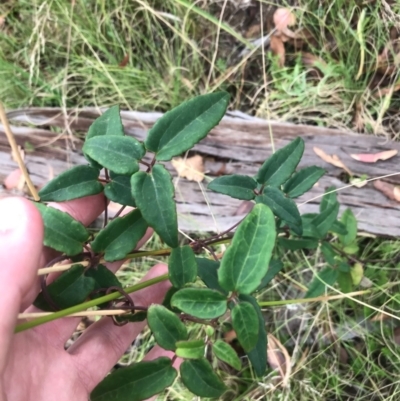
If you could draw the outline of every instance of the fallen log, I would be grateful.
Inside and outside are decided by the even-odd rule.
[[[359,135],[352,132],[313,126],[297,125],[284,122],[262,120],[239,112],[230,112],[206,138],[196,145],[193,151],[203,157],[208,180],[220,174],[255,174],[261,163],[277,149],[285,145],[294,137],[301,136],[306,144],[305,153],[299,167],[318,165],[328,172],[311,191],[296,200],[302,213],[316,212],[325,188],[332,185],[342,189],[338,193],[342,211],[349,206],[358,218],[360,230],[377,235],[395,237],[400,236],[400,203],[389,199],[374,187],[372,182],[361,188],[348,186],[342,169],[327,163],[315,154],[313,147],[322,148],[327,154],[336,155],[355,174],[376,178],[398,172],[399,156],[372,164],[361,163],[351,158],[350,153],[372,153],[393,149],[400,150],[400,143],[373,136]],[[29,108],[11,111],[7,114],[18,144],[28,149],[25,160],[35,185],[42,186],[52,177],[75,165],[85,163],[81,151],[84,135],[93,121],[104,109],[89,108],[65,110],[57,108]],[[178,177],[170,162],[165,164],[174,177],[180,229],[186,232],[222,231],[236,223],[243,215],[237,213],[241,201],[206,190],[207,179],[200,184]],[[121,111],[126,134],[143,141],[148,130],[162,114],[131,111]],[[10,149],[4,134],[0,136],[0,182],[17,166],[10,156]],[[400,185],[400,174],[384,178],[387,182]],[[0,124],[0,134],[5,132]]]

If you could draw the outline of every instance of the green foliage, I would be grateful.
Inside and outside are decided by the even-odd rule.
[[[324,268],[319,274],[317,274],[311,283],[305,296],[305,298],[312,298],[317,297],[324,294],[326,290],[326,286],[328,285],[332,286],[336,281],[338,276],[338,270],[329,267]]]
[[[254,308],[252,304],[248,302],[240,302],[233,307],[231,314],[233,327],[237,335],[239,341],[245,351],[248,352],[254,348],[257,342],[259,329],[258,318],[257,313]]]
[[[292,199],[286,198],[280,189],[273,187],[266,187],[261,195],[256,197],[256,203],[261,203],[269,207],[276,216],[284,221],[292,230],[296,234],[300,236],[302,235],[302,222],[300,214],[296,205]]]
[[[34,204],[38,208],[43,220],[44,226],[44,245],[48,246],[67,255],[72,256],[81,252],[83,244],[89,239],[89,233],[83,225],[74,219],[68,214],[51,207],[48,207],[39,203]]]
[[[149,132],[145,142],[146,149],[156,153],[156,159],[160,161],[167,161],[174,157],[190,149],[197,143],[206,136],[211,129],[219,123],[226,111],[229,101],[229,94],[225,92],[218,92],[216,93],[202,95],[183,103],[174,109],[168,112],[156,122]]]
[[[134,363],[128,367],[116,370],[106,377],[92,392],[90,398],[93,401],[108,401],[112,400],[121,401],[140,401],[145,400],[161,391],[172,384],[177,375],[177,371],[172,367],[170,358],[162,357],[152,361]]]
[[[302,138],[297,138],[277,151],[268,159],[266,161],[259,170],[256,176],[256,180],[261,184],[266,184],[270,186],[279,186],[285,183],[295,170],[304,152],[304,142]]]
[[[279,260],[271,260],[266,274],[262,279],[260,284],[257,289],[257,291],[258,291],[266,287],[278,273],[282,270],[283,266],[283,263]]]
[[[225,296],[219,292],[214,290],[202,288],[185,288],[177,292],[172,296],[171,305],[192,316],[202,319],[213,319],[221,316],[227,311],[227,300]]]
[[[152,305],[148,310],[147,317],[149,326],[152,331],[156,341],[161,347],[167,350],[176,350],[176,343],[187,339],[188,335],[186,328],[177,315],[161,305]]]
[[[257,187],[257,182],[252,178],[247,176],[239,175],[229,175],[225,176],[222,176],[215,179],[208,185],[208,189],[220,193],[227,195],[231,197],[243,200],[250,200],[254,199],[255,195],[254,191]]]
[[[110,182],[104,186],[104,193],[107,198],[112,201],[118,203],[122,205],[136,207],[136,204],[132,195],[131,182],[131,177],[123,175],[118,175],[112,172],[110,174],[111,182]]]
[[[212,350],[216,357],[222,361],[233,367],[234,369],[239,370],[241,369],[242,365],[241,361],[236,352],[230,345],[225,342],[221,340],[217,340],[212,346]]]
[[[179,288],[183,287],[190,282],[194,282],[197,276],[197,265],[194,253],[191,247],[187,245],[173,249],[170,256],[168,266],[169,278],[174,287]]]
[[[90,139],[97,136],[124,136],[124,130],[121,119],[120,114],[120,109],[118,105],[111,107],[107,110],[99,117],[95,120],[89,128],[86,139]]]
[[[89,258],[88,269],[78,263],[45,288],[34,303],[45,311],[78,305],[90,297],[101,308],[110,308],[110,303],[97,299],[113,288],[119,289],[117,304],[124,301],[124,289],[115,275],[99,262],[103,259],[109,262],[121,260],[134,250],[150,225],[169,247],[151,255],[169,255],[168,264],[169,279],[173,286],[166,295],[161,305],[135,305],[124,314],[114,318],[118,324],[147,321],[156,343],[161,347],[184,359],[180,369],[183,384],[193,393],[202,397],[220,397],[227,389],[215,371],[223,365],[216,363],[216,358],[248,376],[248,360],[254,377],[263,377],[267,364],[267,336],[264,318],[254,293],[261,297],[292,254],[301,252],[313,254],[323,266],[308,286],[306,298],[316,297],[325,293],[328,286],[337,286],[344,294],[357,286],[364,275],[363,265],[348,254],[358,254],[356,217],[347,209],[338,221],[339,205],[334,187],[328,188],[321,201],[319,213],[300,214],[294,199],[306,193],[323,175],[324,169],[312,166],[295,171],[304,151],[304,140],[296,138],[267,159],[254,177],[233,174],[216,178],[207,186],[211,190],[238,199],[255,202],[252,211],[239,223],[233,237],[229,236],[236,225],[222,234],[188,241],[178,237],[178,223],[174,188],[171,175],[160,161],[166,161],[192,148],[221,120],[230,99],[224,91],[197,97],[184,103],[167,113],[156,122],[143,143],[124,135],[118,107],[111,107],[90,126],[83,150],[92,166],[77,166],[57,177],[41,190],[42,201],[61,201],[78,198],[104,191],[106,198],[122,205],[137,208],[124,216],[109,220],[106,216],[104,228],[90,235],[86,228],[67,214],[38,203],[38,208],[44,220],[45,232],[44,244],[80,262]],[[162,358],[151,362],[140,362],[111,373],[92,393],[92,400],[144,400],[161,391],[174,381],[176,373],[169,359]],[[218,337],[231,322],[238,341],[248,358],[243,366],[235,349]],[[211,248],[221,242],[229,244],[221,259]],[[197,326],[205,326],[206,340],[199,340]],[[154,153],[152,161],[143,161],[146,150]],[[196,255],[206,248],[214,259]],[[142,257],[149,254],[140,252],[134,256]],[[186,330],[187,322],[195,329]],[[83,247],[92,251],[82,253]]]
[[[300,170],[292,175],[289,180],[285,184],[283,190],[290,198],[296,198],[302,195],[313,187],[318,181],[325,173],[324,169],[315,166],[311,166]]]
[[[201,397],[207,397],[216,398],[221,396],[226,391],[226,387],[214,372],[211,365],[206,359],[202,358],[203,359],[186,360],[181,364],[180,369],[181,378],[186,387],[193,393]]]
[[[146,173],[141,171],[131,176],[131,180],[132,194],[144,218],[147,222],[159,235],[164,242],[173,248],[178,247],[178,228],[176,206],[173,199],[174,195],[174,188],[172,182],[172,178],[170,174],[163,165],[156,164],[150,173]]]
[[[219,291],[227,295],[229,292],[222,288],[218,280],[218,271],[220,264],[220,262],[206,258],[196,258],[197,265],[198,269],[198,275],[208,288],[214,289]]]
[[[267,348],[267,335],[265,327],[265,322],[260,308],[256,300],[253,296],[245,295],[244,294],[239,297],[241,301],[251,303],[257,314],[258,318],[258,336],[257,341],[253,349],[252,349],[246,353],[251,363],[255,373],[257,377],[261,377],[265,372],[267,364],[267,353],[265,352]]]
[[[114,261],[123,259],[128,253],[134,249],[139,241],[145,233],[148,226],[146,222],[143,218],[139,210],[135,210],[122,217],[118,217],[112,221],[99,233],[91,244],[92,248],[95,252],[102,253],[104,252],[104,257],[106,261]]]
[[[41,201],[46,202],[52,201],[59,202],[83,197],[91,195],[97,194],[103,191],[103,186],[98,180],[99,170],[89,166],[76,166],[61,174],[51,181],[44,187],[40,190],[39,194]]]
[[[199,359],[204,357],[205,351],[205,345],[203,340],[193,340],[189,341],[180,341],[176,343],[176,356],[186,359]]]
[[[145,150],[144,145],[132,137],[124,136],[96,136],[86,141],[82,149],[85,154],[105,168],[110,170],[117,174],[127,175],[131,175],[139,170],[138,160],[144,156]]]
[[[221,265],[218,271],[218,277],[220,285],[227,291],[235,291],[248,294],[254,291],[260,284],[267,271],[272,252],[275,245],[275,240],[276,234],[274,217],[270,209],[262,204],[257,204],[240,225],[236,232],[231,245],[226,252],[222,260]]]
[[[63,309],[82,303],[95,288],[96,282],[94,278],[85,276],[85,267],[79,264],[72,267],[72,268],[64,272],[47,287],[47,291],[54,305],[59,309]],[[40,293],[34,303],[37,308],[50,311],[54,310],[53,305],[48,303],[46,298],[43,293]]]
[[[351,209],[346,209],[344,213],[342,214],[341,221],[343,225],[344,225],[347,232],[346,234],[339,235],[339,238],[343,246],[348,246],[352,244],[356,240],[357,234],[357,221]]]

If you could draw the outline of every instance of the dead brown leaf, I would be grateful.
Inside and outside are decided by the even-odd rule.
[[[278,65],[283,68],[285,61],[285,49],[284,44],[281,37],[273,35],[270,39],[270,48],[271,50],[274,55],[278,56]]]
[[[174,158],[171,162],[173,166],[176,170],[179,176],[187,179],[191,181],[201,182],[204,178],[204,170],[203,159],[200,155],[196,155],[187,159],[179,158]]]
[[[278,8],[275,12],[273,16],[273,21],[275,25],[276,29],[276,30],[281,31],[290,26],[294,25],[296,21],[296,17],[295,16],[289,9],[285,8]]]
[[[260,23],[256,23],[258,24],[251,25],[247,30],[244,35],[245,38],[250,39],[254,38],[260,35],[261,31],[261,25]]]
[[[0,15],[0,28],[2,28],[4,26],[5,22],[6,19],[4,15]]]
[[[119,67],[122,68],[123,68],[128,64],[129,60],[129,54],[126,54],[123,59],[119,64]]]
[[[386,182],[381,180],[375,180],[373,184],[375,188],[376,189],[383,193],[384,195],[390,199],[395,201],[400,202],[400,187]]]
[[[375,163],[379,160],[387,160],[397,155],[398,151],[394,149],[371,154],[350,154],[351,157],[356,160],[361,162],[368,163]]]
[[[268,335],[267,358],[269,364],[271,368],[278,371],[282,379],[282,386],[287,387],[289,383],[289,380],[291,372],[291,359],[287,350],[279,340],[273,335],[270,332]]]
[[[375,98],[379,98],[398,91],[400,90],[400,82],[399,82],[394,85],[389,87],[381,88],[376,89],[373,93],[372,96]]]
[[[319,66],[326,66],[326,65],[325,61],[321,58],[312,54],[312,53],[302,51],[300,52],[302,63],[307,67],[311,67],[318,68],[319,70]]]
[[[324,151],[318,147],[314,147],[313,149],[316,154],[323,160],[328,163],[340,168],[341,168],[347,172],[350,176],[354,175],[351,171],[340,159],[337,155],[329,155]]]

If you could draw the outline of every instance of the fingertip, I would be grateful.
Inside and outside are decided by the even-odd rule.
[[[69,201],[61,202],[54,203],[54,202],[49,203],[50,206],[57,209],[67,213],[80,222],[84,225],[88,225],[92,223],[104,210],[106,205],[106,199],[103,193],[89,196],[82,198],[74,199]]]
[[[21,197],[11,197],[0,200],[0,234],[8,243],[12,238],[21,242],[28,240],[33,241],[37,244],[42,244],[44,231],[42,218],[39,211],[35,206],[33,202]],[[25,234],[29,231],[29,237]]]

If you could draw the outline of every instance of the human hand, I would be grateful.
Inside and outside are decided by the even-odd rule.
[[[106,376],[135,338],[142,330],[146,322],[131,323],[121,327],[115,326],[110,318],[103,318],[90,326],[68,350],[63,349],[66,342],[71,336],[79,323],[80,318],[66,318],[57,320],[14,335],[18,313],[23,311],[31,305],[40,290],[37,269],[45,265],[54,255],[50,256],[49,249],[43,248],[43,224],[39,212],[32,203],[22,198],[7,198],[0,201],[0,291],[3,309],[0,324],[0,401],[54,401],[87,401],[93,388]],[[66,212],[87,226],[101,213],[104,207],[104,195],[97,195],[54,205]],[[132,297],[135,303],[146,306],[155,303],[161,303],[170,284],[167,280],[135,293]],[[145,276],[144,281],[166,273],[168,267],[158,263]],[[154,347],[144,359],[149,360],[162,356],[172,357],[173,353]],[[112,271],[116,271],[123,262],[115,262],[107,265]],[[150,234],[146,234],[139,247],[147,240]]]

